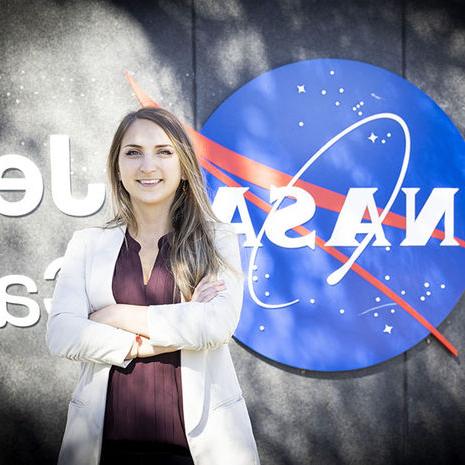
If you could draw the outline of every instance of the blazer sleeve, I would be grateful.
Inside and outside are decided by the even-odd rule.
[[[85,265],[86,229],[74,231],[72,238],[68,243],[54,290],[46,330],[46,344],[51,354],[75,361],[84,361],[102,364],[110,364],[125,368],[133,359],[124,360],[132,345],[135,337],[133,333],[88,319],[90,306],[85,287]]]
[[[240,277],[236,276],[229,270],[224,270],[217,275],[218,279],[223,279],[226,287],[208,302],[184,302],[173,304],[149,305],[147,315],[149,334],[149,342],[153,345],[165,347],[170,346],[178,349],[197,350],[204,350],[215,349],[229,342],[239,322],[243,302],[244,280],[242,271],[238,236],[232,224],[215,224],[215,242],[219,251],[232,266],[242,273]]]

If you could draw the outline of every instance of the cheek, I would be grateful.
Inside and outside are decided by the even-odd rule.
[[[181,177],[181,169],[179,163],[179,161],[175,160],[173,160],[169,165],[165,167],[165,172],[169,174],[170,180],[171,181],[175,183],[179,182]]]
[[[119,161],[119,169],[121,173],[122,177],[132,176],[135,170],[135,168],[134,163],[131,163],[131,160],[125,160],[123,159]]]
[[[120,172],[123,173],[126,169],[126,164],[125,162],[121,157],[118,161],[117,167]]]

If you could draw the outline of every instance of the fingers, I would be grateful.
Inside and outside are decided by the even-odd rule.
[[[217,293],[225,289],[226,287],[223,280],[216,280],[208,282],[207,279],[214,277],[209,275],[203,277],[199,282],[194,292],[193,300],[201,302],[209,301],[217,295]]]
[[[218,293],[226,288],[225,284],[221,282],[217,281],[214,281],[208,288],[204,288],[201,292],[201,295],[202,301],[209,301],[215,297]]]
[[[216,296],[218,292],[216,291],[208,291],[210,292],[206,292],[201,295],[199,295],[198,300],[200,302],[207,302],[211,300]]]
[[[224,282],[220,281],[213,281],[202,286],[202,287],[200,290],[200,292],[204,291],[203,292],[211,290],[219,291],[225,289],[226,286],[225,286]]]

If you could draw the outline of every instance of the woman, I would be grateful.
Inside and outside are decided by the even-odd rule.
[[[67,247],[53,296],[47,328],[47,344],[52,354],[81,361],[81,375],[69,406],[66,426],[58,463],[69,465],[133,464],[258,465],[259,459],[249,417],[227,345],[238,323],[242,304],[243,280],[238,242],[232,226],[218,221],[210,206],[196,156],[188,137],[178,119],[165,109],[142,108],[125,116],[115,133],[107,163],[116,216],[102,228],[87,228],[75,232]]]

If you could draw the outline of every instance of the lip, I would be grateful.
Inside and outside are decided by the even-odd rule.
[[[140,181],[154,181],[151,179],[152,180],[146,179],[148,180],[136,180],[139,184],[145,187],[148,187],[155,186],[163,182],[163,179],[160,180],[160,181],[153,183],[144,184]]]

